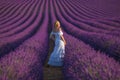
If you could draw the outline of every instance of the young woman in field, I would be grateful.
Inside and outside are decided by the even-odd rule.
[[[50,34],[50,39],[54,40],[55,44],[54,50],[53,51],[50,56],[47,66],[49,67],[50,66],[62,66],[63,64],[63,60],[65,53],[65,48],[66,42],[64,38],[62,30],[60,26],[60,22],[58,20],[57,22],[56,20],[55,25],[53,28],[52,32]]]

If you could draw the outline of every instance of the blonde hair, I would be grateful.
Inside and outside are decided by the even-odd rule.
[[[61,23],[57,20],[56,19],[54,26],[56,27],[58,24],[59,22],[59,24]]]
[[[56,20],[54,24],[53,32],[54,30],[55,32],[55,29],[59,22],[60,25],[60,22],[61,21]],[[62,30],[61,26],[58,28],[61,30]]]

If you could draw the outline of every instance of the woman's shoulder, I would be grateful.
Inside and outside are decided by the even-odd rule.
[[[59,32],[62,36],[63,34],[62,29],[60,28]]]
[[[60,28],[57,30],[62,31],[62,29]]]

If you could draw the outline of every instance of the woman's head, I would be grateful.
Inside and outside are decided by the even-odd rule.
[[[57,20],[56,22],[55,20],[55,24],[54,28],[56,29],[60,28],[60,22]]]

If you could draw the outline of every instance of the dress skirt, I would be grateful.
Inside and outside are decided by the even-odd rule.
[[[55,42],[55,46],[53,51],[50,56],[48,63],[49,65],[56,66],[62,66],[63,64],[63,60],[65,53],[65,46],[63,41],[61,40],[56,40]]]

